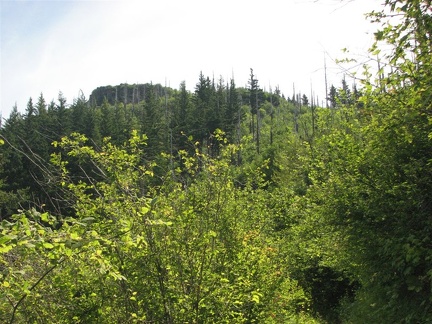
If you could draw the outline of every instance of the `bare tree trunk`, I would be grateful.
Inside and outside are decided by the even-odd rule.
[[[258,91],[257,91],[255,100],[256,100],[257,118],[257,130],[256,137],[257,153],[260,154],[260,112],[258,104]]]
[[[326,54],[324,51],[324,65],[325,81],[325,96],[326,108],[330,107],[328,105],[328,86],[327,75],[326,58],[325,54]]]
[[[270,96],[271,110],[270,114],[271,118],[270,133],[270,145],[274,144],[273,143],[273,102],[272,100],[273,96],[271,86],[270,87]]]

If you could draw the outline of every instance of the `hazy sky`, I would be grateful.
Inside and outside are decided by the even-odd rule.
[[[294,82],[297,90],[310,96],[311,86],[321,102],[324,98],[324,52],[328,52],[327,61],[329,83],[339,84],[344,75],[331,59],[344,57],[340,50],[347,47],[355,56],[364,54],[372,42],[375,26],[364,19],[364,13],[380,9],[381,0],[205,0],[76,1],[10,1],[0,0],[1,6],[1,66],[0,90],[2,118],[7,118],[16,101],[19,111],[24,112],[29,96],[35,103],[42,91],[47,102],[57,98],[60,90],[71,104],[81,89],[88,98],[93,89],[99,86],[126,83],[144,83],[149,82],[166,84],[176,89],[184,79],[189,90],[194,90],[200,71],[218,80],[221,75],[227,82],[233,74],[237,86],[245,86],[249,77],[249,69],[253,68],[261,88],[278,87],[287,96],[291,96]]]

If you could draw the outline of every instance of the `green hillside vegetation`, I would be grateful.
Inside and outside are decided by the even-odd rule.
[[[87,100],[83,93],[70,106],[60,92],[57,102],[46,103],[42,93],[35,102],[31,97],[23,114],[15,107],[0,129],[0,322],[10,323],[432,323],[432,91],[432,19],[429,1],[386,0],[385,10],[368,16],[380,26],[370,57],[379,57],[380,70],[373,75],[367,67],[359,82],[351,87],[345,79],[330,88],[326,107],[321,107],[313,97],[297,92],[286,98],[278,87],[265,91],[251,68],[248,87],[237,87],[234,80],[213,79],[200,73],[193,92],[188,91],[184,82],[176,89],[152,83],[98,87]],[[394,14],[401,18],[398,25],[385,23]]]

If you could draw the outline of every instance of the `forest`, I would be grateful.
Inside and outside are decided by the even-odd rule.
[[[430,0],[385,0],[384,9],[367,15],[376,25],[375,41],[362,75],[347,74],[338,85],[331,85],[324,106],[312,94],[296,93],[286,97],[279,88],[264,90],[251,67],[248,87],[237,87],[234,80],[215,79],[199,73],[194,91],[188,91],[183,81],[177,89],[153,83],[100,86],[87,98],[82,94],[69,105],[61,92],[56,101],[46,102],[42,93],[34,102],[31,97],[23,114],[16,106],[0,126],[0,323],[432,323],[432,12]]]

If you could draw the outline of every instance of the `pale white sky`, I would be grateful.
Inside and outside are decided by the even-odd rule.
[[[237,86],[245,86],[249,77],[249,68],[253,68],[260,86],[267,89],[278,85],[285,96],[292,96],[294,82],[297,91],[310,95],[312,86],[315,94],[323,101],[325,93],[323,64],[324,52],[328,52],[327,61],[329,83],[339,85],[344,74],[330,59],[344,57],[340,50],[347,47],[353,55],[363,55],[372,42],[373,34],[377,27],[365,20],[364,13],[381,9],[381,0],[203,0],[78,1],[10,1],[0,0],[1,42],[0,60],[1,64],[0,93],[2,118],[7,118],[16,101],[19,111],[24,112],[29,96],[35,103],[42,91],[47,102],[57,98],[60,90],[71,104],[81,89],[88,98],[93,89],[99,86],[127,83],[144,83],[149,82],[166,84],[176,89],[184,79],[188,89],[193,91],[200,72],[218,79],[221,75],[227,82],[233,73]]]

